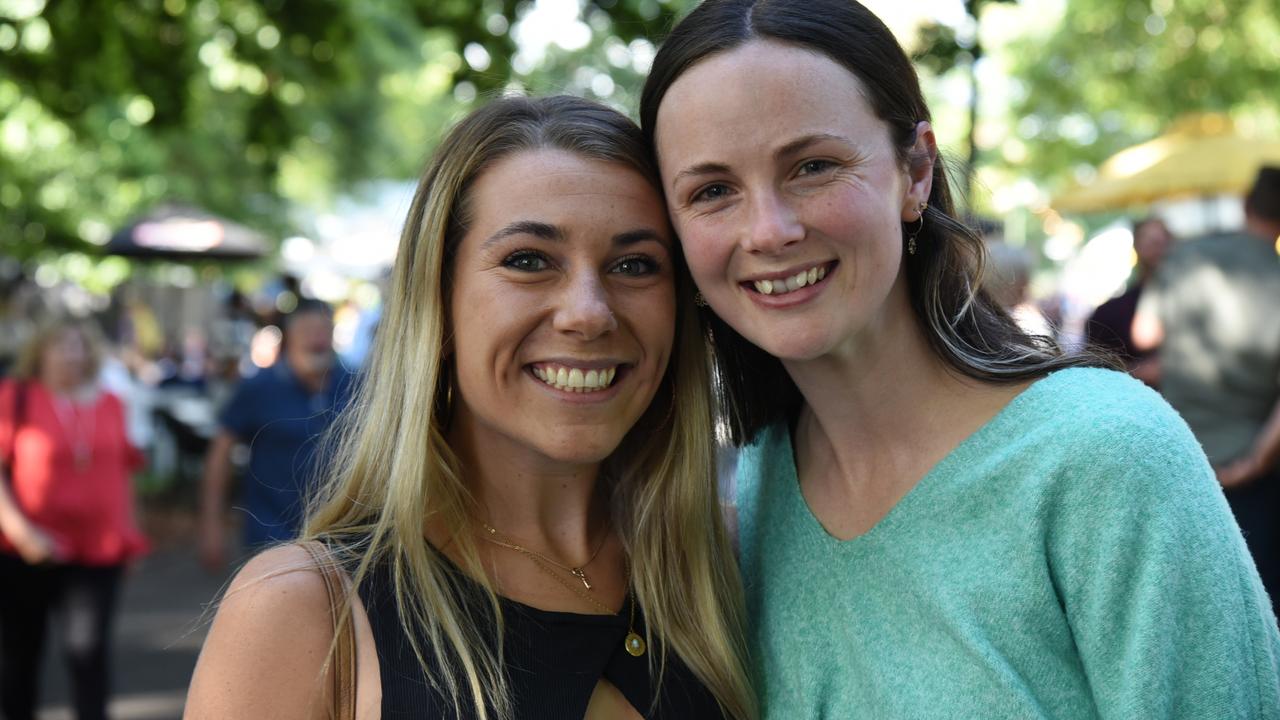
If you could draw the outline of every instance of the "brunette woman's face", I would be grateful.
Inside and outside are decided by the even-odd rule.
[[[857,77],[824,55],[786,44],[756,40],[697,62],[671,85],[661,103],[656,120],[656,142],[670,214],[695,281],[714,311],[750,341],[781,359],[805,360],[856,349],[860,335],[882,340],[899,324],[912,322],[902,264],[903,222],[914,222],[929,192],[931,164],[908,171],[892,142],[888,126],[876,116]],[[917,150],[931,158],[932,133],[927,123],[917,125]]]
[[[40,372],[42,381],[53,386],[57,389],[64,390],[76,387],[87,380],[86,375],[89,360],[88,347],[81,332],[73,328],[66,328],[54,335],[44,347],[40,357]]]
[[[676,312],[672,242],[660,193],[641,175],[624,165],[589,159],[561,150],[539,149],[514,153],[486,169],[471,186],[468,198],[469,227],[455,254],[450,297],[451,347],[457,382],[451,433],[463,433],[474,450],[573,464],[597,463],[612,453],[649,405],[663,377],[672,350]]]

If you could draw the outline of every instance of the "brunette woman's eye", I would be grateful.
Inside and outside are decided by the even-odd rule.
[[[546,257],[540,253],[523,249],[509,255],[502,262],[503,266],[522,272],[538,272],[550,268],[550,263]]]
[[[828,170],[835,166],[835,163],[829,160],[821,159],[815,159],[806,161],[800,165],[799,169],[797,174],[802,176],[819,174]]]
[[[716,183],[707,186],[699,190],[692,198],[692,202],[706,202],[718,200],[727,196],[730,192],[728,187],[723,184]]]
[[[611,270],[612,272],[632,277],[638,277],[656,274],[660,269],[659,262],[648,256],[638,255],[624,258],[618,261]]]

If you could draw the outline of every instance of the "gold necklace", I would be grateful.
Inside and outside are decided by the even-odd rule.
[[[540,559],[571,574],[581,582],[587,590],[591,590],[592,586],[585,573],[585,568],[593,562],[601,551],[608,537],[608,532],[603,534],[595,550],[587,561],[578,566],[572,566],[564,564],[543,554],[520,545],[499,539],[498,531],[489,524],[482,522],[482,526],[487,533],[482,537],[490,543]]]
[[[634,629],[635,607],[635,601],[634,592],[630,585],[629,564],[626,571],[626,580],[628,588],[629,619],[628,624],[628,633],[624,640],[624,648],[626,652],[634,657],[640,657],[645,653],[647,646],[646,641]],[[526,556],[541,570],[555,581],[607,615],[618,614],[587,593],[579,589],[554,571],[540,560],[541,555],[528,551],[523,551]]]

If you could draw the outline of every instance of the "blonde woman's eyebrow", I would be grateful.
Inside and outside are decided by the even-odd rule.
[[[483,243],[482,247],[487,248],[509,237],[520,235],[529,235],[542,239],[555,241],[564,240],[565,236],[561,229],[551,224],[537,221],[519,220],[508,224],[493,234]]]
[[[568,239],[562,229],[552,224],[538,221],[523,220],[510,223],[494,233],[481,246],[486,248],[514,236],[525,235],[548,241],[562,242]],[[669,245],[669,240],[663,233],[651,228],[637,228],[615,234],[611,240],[613,245],[623,247],[649,241],[653,241],[665,246]]]
[[[665,247],[669,245],[670,242],[667,236],[651,228],[639,228],[614,235],[612,242],[616,246],[623,247],[649,241],[657,242]]]

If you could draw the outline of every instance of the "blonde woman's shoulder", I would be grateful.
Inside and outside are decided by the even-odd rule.
[[[189,692],[184,716],[185,720],[267,717],[283,720],[327,717],[329,683],[324,676],[325,664],[333,638],[330,606],[325,583],[307,550],[297,545],[286,545],[264,551],[248,562],[236,575],[221,602],[200,655]]]

